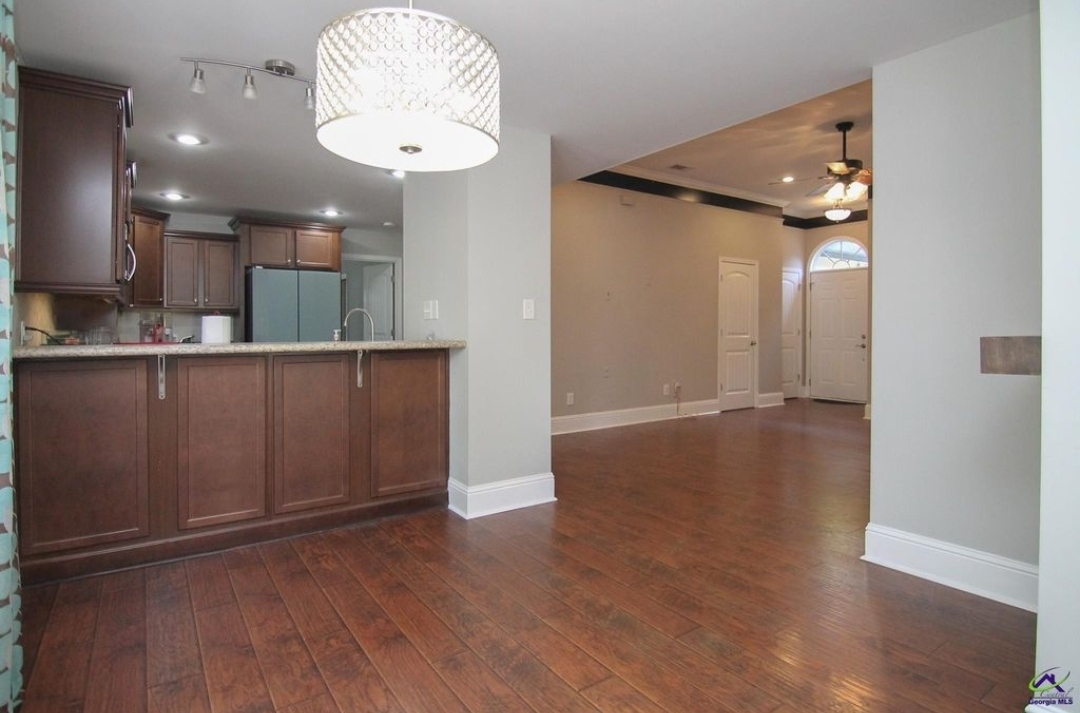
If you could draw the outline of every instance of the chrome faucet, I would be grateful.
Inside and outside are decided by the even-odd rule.
[[[343,326],[343,339],[348,342],[348,326],[349,318],[355,313],[359,312],[363,314],[367,317],[371,330],[371,340],[374,341],[375,337],[375,330],[373,318],[368,311],[362,308],[354,308],[349,310],[344,319]]]

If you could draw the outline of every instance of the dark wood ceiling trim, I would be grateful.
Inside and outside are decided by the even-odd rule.
[[[743,211],[783,219],[783,225],[803,229],[817,228],[837,224],[823,216],[812,218],[802,218],[783,214],[781,207],[750,200],[721,194],[608,171],[603,171],[578,179],[585,182],[666,197],[690,202]],[[866,221],[868,217],[868,210],[852,211],[850,216],[840,223],[850,223]]]
[[[838,222],[830,220],[823,215],[815,218],[803,218],[786,215],[783,216],[783,225],[804,229],[810,229],[824,227],[833,225],[868,221],[868,210],[860,210],[858,211],[852,211],[850,215],[847,219]]]
[[[690,202],[743,211],[778,218],[783,218],[781,207],[711,192],[608,171],[602,171],[579,179],[585,182],[666,197]]]

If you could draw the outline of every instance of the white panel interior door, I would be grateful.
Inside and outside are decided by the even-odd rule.
[[[781,382],[784,399],[798,397],[801,381],[802,328],[801,272],[792,270],[783,270],[781,284],[782,294],[781,349]]]
[[[758,267],[756,262],[721,258],[719,281],[719,360],[718,371],[720,411],[755,407],[757,392]]]
[[[867,268],[814,272],[811,277],[810,308],[810,397],[866,403],[868,391],[868,309]]]
[[[363,282],[363,305],[372,316],[375,328],[374,341],[386,341],[394,339],[394,263],[365,263],[362,268]]]

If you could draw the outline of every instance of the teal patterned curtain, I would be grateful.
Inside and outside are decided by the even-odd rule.
[[[16,174],[17,67],[14,34],[14,0],[0,0],[0,51],[3,57],[2,86],[0,90],[0,142],[2,153],[0,169],[4,194],[0,204],[0,710],[12,711],[22,689],[22,648],[19,643],[20,627],[20,584],[17,555],[17,538],[15,533],[12,422],[12,386],[11,339],[13,271],[12,257],[15,240]]]

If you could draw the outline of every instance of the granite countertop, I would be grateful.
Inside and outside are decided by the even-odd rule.
[[[424,349],[461,349],[466,347],[465,340],[417,340],[413,341],[351,341],[260,343],[249,343],[245,342],[209,344],[195,343],[157,343],[90,345],[68,345],[16,347],[11,351],[14,360],[39,359],[104,358],[150,356],[304,353],[323,353],[332,352],[417,350]]]

